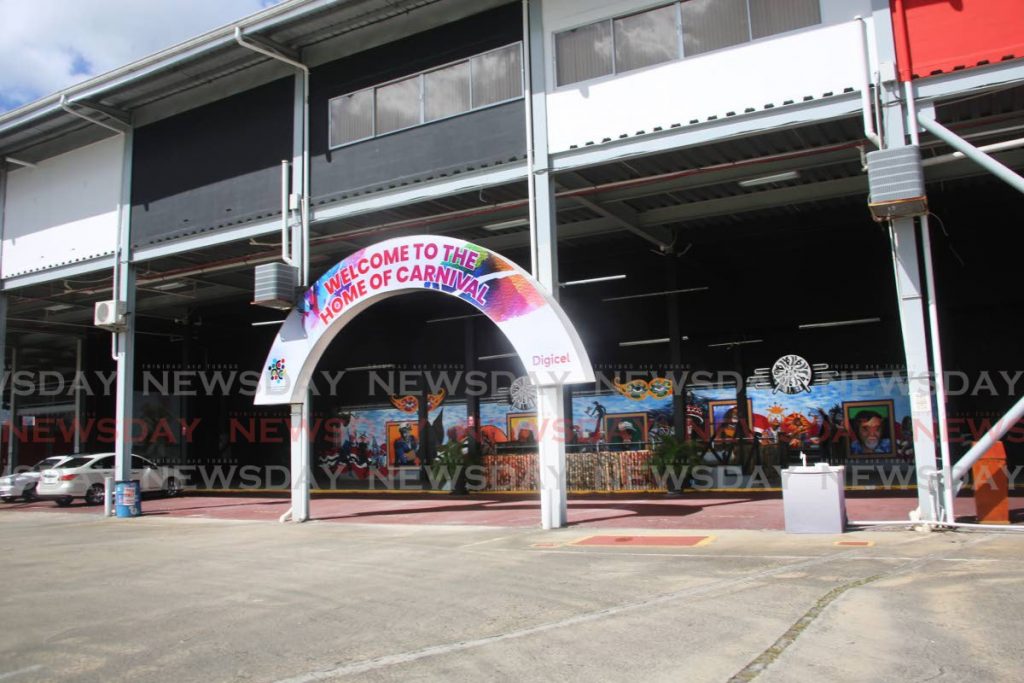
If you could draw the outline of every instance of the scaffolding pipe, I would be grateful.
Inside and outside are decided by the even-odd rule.
[[[1016,138],[1018,139],[1009,140],[976,147],[978,151],[987,153],[1005,151],[1016,149],[1024,147],[1024,138]],[[930,158],[923,160],[922,165],[928,167],[945,163],[966,158],[966,155],[959,151]]]
[[[936,121],[921,117],[919,121],[920,126],[942,140],[961,153],[967,158],[973,161],[1020,192],[1024,193],[1024,178],[1009,168],[954,133]]]
[[[953,466],[952,473],[951,488],[957,487],[975,462],[979,459],[991,448],[1019,421],[1024,417],[1024,397],[1022,397],[978,442]]]

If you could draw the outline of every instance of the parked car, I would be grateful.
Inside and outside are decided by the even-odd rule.
[[[74,456],[65,455],[46,458],[35,465],[29,470],[2,477],[0,477],[0,499],[4,502],[12,502],[20,498],[27,502],[35,500],[37,486],[44,470],[59,467],[61,463],[65,462]]]
[[[37,498],[55,501],[58,506],[67,506],[76,498],[83,498],[87,504],[95,505],[104,502],[104,478],[114,476],[115,455],[111,453],[75,456],[50,469],[43,471],[36,492]],[[169,496],[176,496],[182,492],[186,479],[176,468],[160,466],[140,456],[132,455],[131,479],[139,481],[142,493],[161,492]]]

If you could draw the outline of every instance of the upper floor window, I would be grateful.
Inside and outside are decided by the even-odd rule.
[[[628,71],[739,44],[767,36],[817,24],[821,21],[819,0],[685,0],[641,12],[601,21],[555,34],[556,81],[559,86]]]
[[[507,46],[384,84],[334,98],[329,101],[330,146],[335,147],[463,113],[520,97],[523,92],[521,43]]]

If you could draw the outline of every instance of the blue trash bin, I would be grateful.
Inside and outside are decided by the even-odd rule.
[[[121,518],[136,517],[142,515],[141,498],[141,487],[139,481],[118,481],[115,485],[115,511],[116,517]]]

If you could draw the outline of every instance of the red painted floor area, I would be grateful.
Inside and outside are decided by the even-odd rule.
[[[612,495],[571,497],[569,504],[569,520],[571,526],[601,528],[696,529],[784,529],[782,500],[779,493],[703,493],[689,492],[679,496],[653,495],[640,496]],[[431,494],[354,494],[346,495],[315,496],[311,505],[314,519],[331,522],[352,523],[473,525],[504,527],[536,527],[539,522],[539,503],[535,497],[476,494],[468,497]],[[143,514],[235,520],[275,520],[289,508],[288,498],[274,496],[193,494],[174,499],[146,498],[143,503]],[[850,492],[847,496],[848,517],[854,521],[883,520],[905,520],[917,502],[912,493]],[[62,511],[99,515],[101,509],[78,502],[67,508],[59,508],[51,502],[1,504],[0,512],[18,510]],[[959,521],[972,521],[975,512],[973,500],[964,496],[956,501]],[[1024,524],[1024,494],[1011,497],[1011,521]]]

